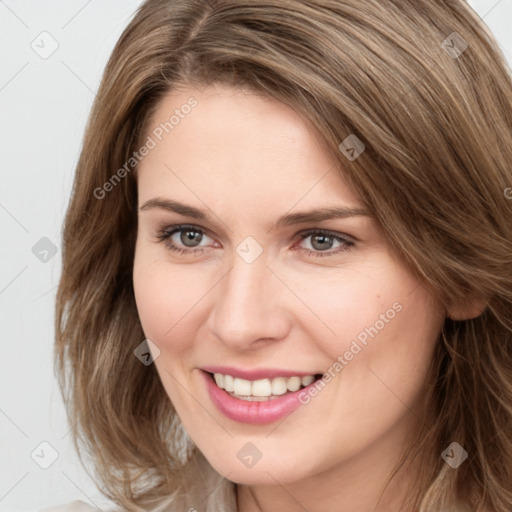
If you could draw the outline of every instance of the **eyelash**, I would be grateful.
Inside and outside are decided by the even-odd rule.
[[[354,243],[341,236],[327,230],[313,229],[299,234],[301,241],[313,235],[322,235],[330,237],[344,245],[333,251],[313,251],[308,249],[300,248],[292,249],[300,251],[308,256],[321,257],[333,256],[349,250],[354,246]],[[158,232],[157,236],[158,242],[164,242],[167,249],[180,254],[196,254],[204,252],[205,248],[186,249],[173,245],[167,241],[175,233],[188,229],[204,235],[206,234],[204,230],[194,225],[176,225],[170,226]]]

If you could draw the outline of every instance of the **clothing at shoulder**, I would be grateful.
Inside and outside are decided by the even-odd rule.
[[[98,509],[80,500],[76,500],[65,504],[42,509],[38,512],[88,512],[97,511]]]

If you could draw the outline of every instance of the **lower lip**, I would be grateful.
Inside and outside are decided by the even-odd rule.
[[[227,417],[234,421],[253,424],[265,424],[277,421],[289,415],[302,404],[298,398],[299,393],[307,392],[308,387],[313,385],[316,381],[305,387],[295,392],[285,394],[277,398],[264,401],[249,401],[235,398],[230,395],[223,389],[219,388],[213,380],[210,374],[201,370],[206,382],[207,388],[212,401],[220,411]]]

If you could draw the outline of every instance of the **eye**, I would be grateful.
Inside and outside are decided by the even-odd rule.
[[[161,231],[157,234],[157,238],[164,243],[168,249],[179,253],[196,253],[205,251],[205,246],[199,245],[206,239],[211,239],[202,229],[192,225],[180,225],[178,226],[171,226]]]
[[[308,255],[324,257],[327,256],[331,256],[348,250],[354,246],[353,242],[338,234],[323,230],[311,230],[300,235],[301,242],[311,238],[308,244],[311,248],[300,247],[294,250],[299,250]],[[336,246],[335,250],[330,251],[333,247]]]
[[[177,225],[175,226],[170,226],[162,230],[157,234],[157,238],[165,244],[166,248],[177,253],[184,254],[196,254],[205,252],[209,244],[200,245],[208,239],[212,240],[203,229],[193,225]],[[308,256],[318,256],[323,257],[332,256],[348,250],[354,246],[354,242],[351,241],[339,234],[324,230],[314,229],[299,235],[301,243],[309,239],[308,243],[309,247],[295,247],[291,250],[297,250]]]

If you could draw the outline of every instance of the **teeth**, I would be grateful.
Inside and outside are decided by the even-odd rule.
[[[272,388],[272,394],[275,395],[282,395],[286,393],[287,391],[287,379],[280,377],[272,379],[271,390]]]
[[[215,373],[214,376],[215,381],[218,387],[224,388],[224,375],[223,375],[219,373]]]
[[[311,375],[303,377],[302,378],[301,382],[303,386],[307,386],[313,382],[315,378]]]
[[[269,397],[282,395],[288,392],[298,391],[303,386],[308,386],[316,379],[312,374],[304,377],[294,376],[289,378],[279,377],[271,379],[264,379],[253,381],[234,377],[230,375],[225,375],[218,373],[214,373],[214,379],[218,387],[224,389],[233,396],[244,397],[248,399],[251,397]]]
[[[235,391],[234,390],[234,379],[232,376],[228,375],[224,375],[224,386],[220,386],[218,387],[223,387],[226,391],[231,392]]]
[[[301,378],[299,377],[292,377],[287,380],[287,388],[288,390],[293,392],[299,390],[301,386]]]
[[[262,397],[267,397],[272,394],[272,390],[271,383],[269,379],[262,379],[264,380],[259,380],[252,382],[252,389],[251,387],[252,392],[247,394],[252,394],[253,396]],[[248,382],[250,381],[245,381]],[[235,393],[238,394],[240,393]]]
[[[247,380],[238,378],[234,378],[234,390],[233,392],[238,395],[251,395],[251,382]]]

